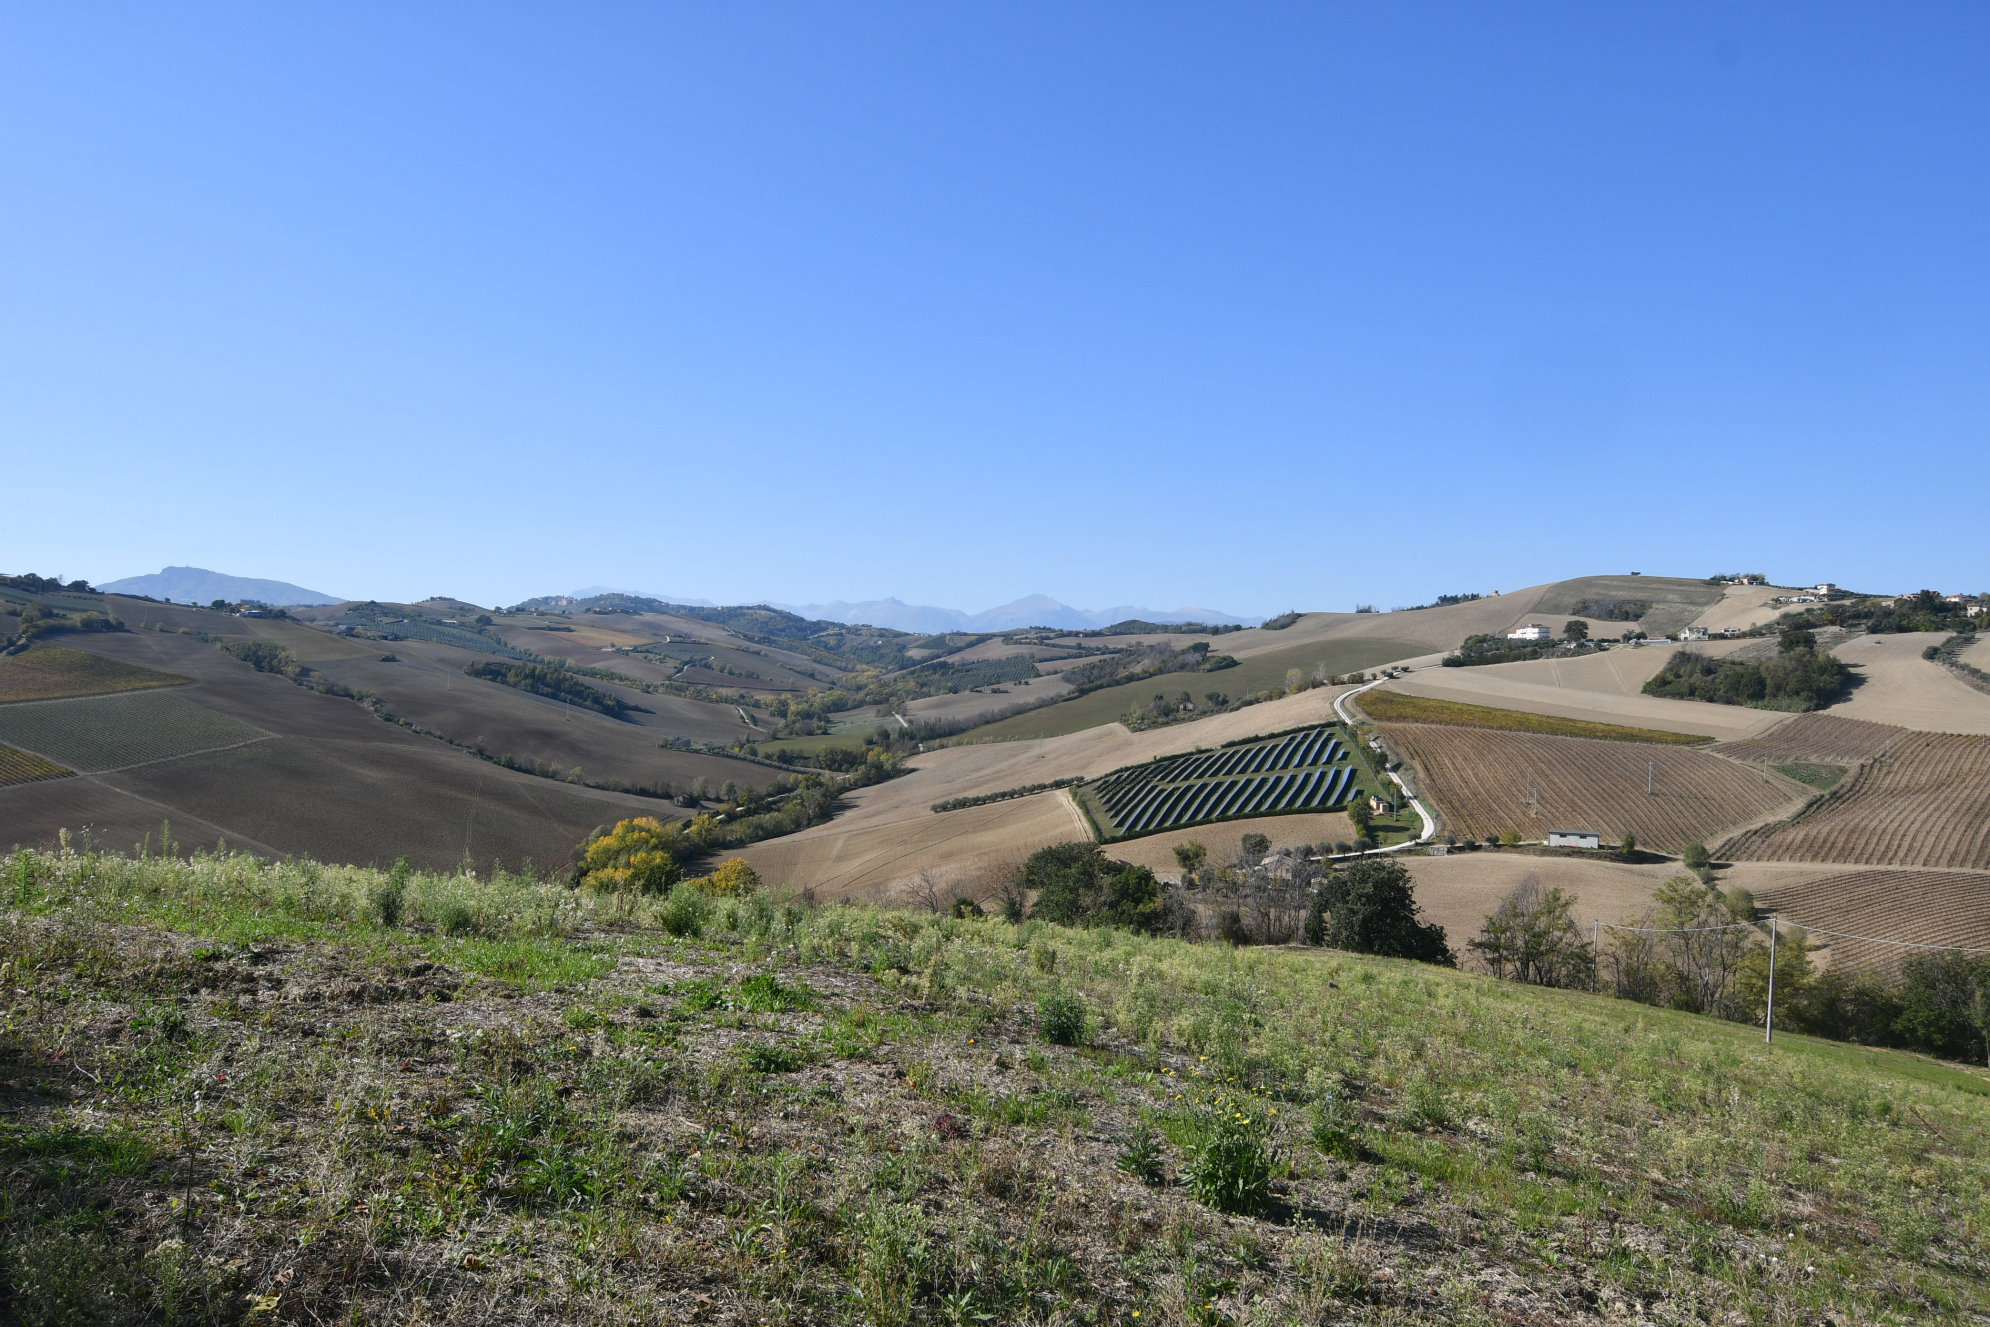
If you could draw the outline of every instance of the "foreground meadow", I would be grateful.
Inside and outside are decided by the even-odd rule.
[[[1760,1032],[1624,1003],[1322,950],[1262,950],[745,896],[596,897],[521,876],[420,875],[219,856],[137,858],[76,851],[0,858],[0,1319],[27,1323],[254,1322],[1170,1323],[1969,1322],[1986,1311],[1990,1081],[1928,1060]]]

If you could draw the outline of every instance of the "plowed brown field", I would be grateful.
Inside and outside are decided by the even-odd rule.
[[[1903,959],[1914,952],[1912,944],[1990,948],[1990,875],[1956,871],[1860,870],[1756,892],[1756,905],[1765,913],[1777,913],[1787,922],[1905,944],[1897,945],[1813,935],[1813,947],[1830,946],[1832,967],[1872,967],[1895,972]]]
[[[1756,763],[1766,760],[1773,764],[1804,762],[1852,764],[1877,754],[1906,730],[1898,727],[1818,713],[1802,714],[1756,738],[1719,744],[1711,750],[1745,762]]]
[[[1736,860],[1807,861],[1872,865],[1990,869],[1990,738],[1908,731],[1799,820],[1755,828],[1724,847],[1723,854]]]
[[[1384,725],[1384,735],[1421,773],[1421,790],[1437,804],[1448,830],[1475,838],[1515,829],[1528,839],[1541,838],[1549,828],[1596,830],[1610,843],[1630,831],[1644,846],[1674,851],[1771,814],[1796,810],[1807,790],[1779,775],[1769,776],[1702,752],[1676,747],[1419,724]],[[1646,794],[1649,767],[1655,792]]]

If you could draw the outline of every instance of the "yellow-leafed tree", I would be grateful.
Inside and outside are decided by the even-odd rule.
[[[682,878],[678,860],[686,848],[684,836],[676,826],[667,826],[652,816],[624,820],[586,846],[579,882],[590,888],[607,892],[665,893]]]
[[[690,882],[693,887],[713,895],[743,895],[752,893],[760,887],[761,881],[754,869],[744,858],[734,857],[721,864],[709,876]]]

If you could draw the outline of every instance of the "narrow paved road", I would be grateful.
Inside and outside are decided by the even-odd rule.
[[[1435,819],[1421,801],[1412,793],[1400,775],[1391,772],[1386,775],[1402,789],[1406,797],[1419,816],[1423,828],[1418,838],[1388,847],[1371,850],[1373,855],[1397,852],[1427,844],[1435,835],[1437,827]],[[1388,680],[1386,677],[1346,692],[1334,698],[1333,706],[1336,713],[1352,732],[1355,721],[1343,702],[1353,697],[1381,685]]]

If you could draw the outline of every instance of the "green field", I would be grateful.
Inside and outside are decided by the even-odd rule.
[[[1807,762],[1774,765],[1777,771],[1801,783],[1827,791],[1836,786],[1848,771],[1848,766],[1841,765]]]
[[[500,1327],[646,1322],[1292,1327],[1330,1323],[1463,1327],[1630,1324],[1981,1324],[1990,1283],[1983,1234],[1990,1193],[1990,1097],[1982,1068],[1833,1043],[1611,998],[1317,948],[1255,948],[764,897],[598,895],[525,874],[381,873],[311,861],[22,853],[7,864],[0,1054],[23,1082],[0,1124],[9,1323],[399,1322],[419,1317]]]
[[[1273,651],[1240,661],[1236,667],[1216,671],[1171,674],[1108,687],[973,729],[952,740],[958,742],[1021,740],[1060,736],[1118,721],[1125,713],[1155,696],[1186,690],[1199,702],[1207,691],[1220,691],[1234,700],[1286,683],[1289,670],[1296,668],[1309,676],[1317,667],[1335,675],[1363,670],[1393,661],[1430,653],[1429,647],[1382,639],[1350,639],[1307,644]]]
[[[74,649],[44,645],[0,661],[0,703],[96,695],[182,684],[188,679]]]
[[[100,771],[242,743],[268,735],[263,730],[167,693],[157,691],[91,698],[20,703],[0,706],[0,740],[20,745],[80,770]]]
[[[1123,768],[1085,785],[1080,794],[1107,842],[1193,825],[1260,816],[1331,811],[1347,804],[1361,792],[1362,768],[1350,748],[1346,733],[1337,725],[1322,725],[1299,732],[1219,749],[1182,754]]]
[[[1431,723],[1595,739],[1681,745],[1693,745],[1712,741],[1710,737],[1586,721],[1418,696],[1373,689],[1349,701],[1378,722]]]
[[[0,787],[68,776],[74,772],[41,757],[0,745]]]

